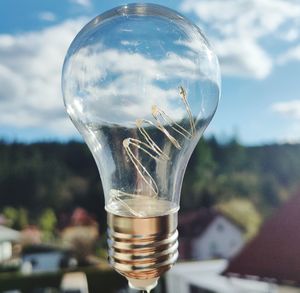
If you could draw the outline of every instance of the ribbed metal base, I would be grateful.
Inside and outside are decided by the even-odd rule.
[[[113,268],[121,274],[125,276],[129,279],[153,279],[162,275],[165,271],[169,270],[176,261],[178,257],[178,246],[177,217],[177,213],[162,216],[145,218],[133,217],[124,217],[108,213],[108,233],[109,261]]]

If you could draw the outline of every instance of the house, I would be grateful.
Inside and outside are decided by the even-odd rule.
[[[98,226],[98,224],[92,215],[89,214],[85,209],[78,207],[73,211],[73,212],[70,219],[70,225],[73,226]]]
[[[300,233],[298,233],[300,220],[300,193],[284,205],[268,220],[264,224],[259,234],[248,244],[231,260],[200,261],[192,262],[184,262],[176,264],[166,275],[166,282],[167,292],[178,293],[202,293],[206,292],[221,293],[258,293],[295,293],[300,292],[299,286],[300,282]]]
[[[95,257],[96,244],[99,238],[99,229],[98,224],[92,216],[85,210],[81,208],[76,208],[70,218],[69,226],[66,226],[61,232],[61,238],[65,244],[73,251],[76,256],[77,260],[79,261],[79,265],[86,265],[91,264],[98,263],[99,259]]]
[[[46,245],[32,245],[24,248],[21,256],[22,260],[21,271],[26,274],[34,273],[49,272],[55,272],[62,268],[74,268],[77,264],[77,260],[75,259],[70,251],[55,247]]]
[[[280,284],[295,285],[300,285],[300,192],[279,209],[263,226],[259,233],[241,252],[238,256],[231,261],[224,274],[228,276],[238,276],[242,278],[254,278]],[[300,292],[290,287],[280,287],[281,292]]]
[[[199,209],[199,210],[179,215],[179,222],[178,226],[179,236],[179,251],[180,259],[206,260],[220,258],[229,259],[235,256],[240,251],[244,244],[244,229],[234,221],[216,210],[208,209]]]
[[[17,231],[4,226],[0,225],[0,263],[4,262],[12,258],[13,254],[13,247],[20,239],[20,233]]]
[[[283,286],[255,278],[254,277],[245,279],[234,276],[226,276],[221,273],[227,268],[230,261],[226,260],[211,260],[209,261],[200,261],[178,262],[174,266],[165,276],[165,292],[178,293],[299,293],[299,288],[293,288],[289,286]]]

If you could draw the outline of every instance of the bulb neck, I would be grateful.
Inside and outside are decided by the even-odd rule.
[[[178,247],[177,212],[166,215],[154,217],[124,217],[107,212],[108,226],[108,236],[109,262],[113,268],[128,279],[130,286],[140,290],[148,290],[154,288],[157,283],[157,279],[165,272],[171,268],[178,258]]]

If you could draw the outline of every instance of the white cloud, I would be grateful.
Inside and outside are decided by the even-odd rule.
[[[213,93],[213,83],[217,84],[219,77],[216,71],[212,74],[217,65],[215,57],[212,53],[209,60],[205,54],[207,48],[202,48],[205,62],[198,61],[201,66],[195,61],[194,56],[182,56],[169,52],[165,58],[157,59],[150,58],[147,54],[135,53],[108,48],[98,43],[97,44],[83,47],[71,57],[65,68],[65,77],[64,90],[69,112],[72,116],[77,115],[83,120],[96,122],[109,121],[113,123],[132,124],[137,118],[152,119],[151,108],[156,105],[175,119],[182,119],[185,112],[184,104],[180,106],[179,85],[181,81],[188,81],[191,91],[193,107],[193,113],[196,117],[202,109],[201,103],[205,103],[207,97],[211,108],[215,107],[218,100],[218,95]],[[211,81],[211,95],[204,96],[202,102],[194,88],[205,86],[200,81]],[[207,106],[201,113],[203,118],[211,114]],[[81,96],[85,97],[83,103]]]
[[[229,0],[225,1],[221,0],[206,0],[202,1],[192,0],[184,0],[181,8],[188,13],[194,11],[199,17],[203,21],[213,25],[216,29],[224,35],[232,36],[233,35],[243,36],[246,32],[249,37],[261,37],[277,31],[278,28],[288,20],[296,20],[300,15],[300,5],[296,1],[282,0]]]
[[[286,52],[282,54],[278,57],[278,63],[281,64],[286,64],[287,62],[294,61],[300,61],[300,45],[297,46],[292,48],[291,48]]]
[[[84,23],[83,19],[66,21],[38,31],[14,35],[0,34],[0,125],[7,125],[21,128],[30,127],[39,127],[56,134],[73,134],[77,132],[65,114],[61,92],[61,71],[64,57],[72,40]],[[140,117],[144,117],[144,111],[151,115],[151,107],[155,101],[163,106],[165,110],[169,110],[167,102],[173,103],[172,107],[177,109],[179,95],[175,85],[167,89],[159,87],[160,82],[167,79],[171,76],[190,80],[191,84],[195,78],[201,76],[202,72],[197,65],[187,57],[169,53],[167,58],[155,61],[145,56],[137,54],[130,54],[112,49],[101,50],[90,61],[93,65],[101,64],[103,72],[89,70],[88,74],[96,74],[95,78],[100,79],[107,69],[113,68],[115,74],[121,75],[112,86],[108,84],[97,93],[99,97],[108,96],[108,104],[113,91],[123,94],[124,98],[134,97],[138,102],[129,107],[124,107],[124,115],[130,116],[134,113],[138,113]],[[141,105],[139,99],[144,90],[145,104]],[[91,92],[100,89],[91,86],[84,89]],[[172,111],[173,115],[181,115],[184,107],[177,112]],[[144,84],[136,79],[142,76],[144,80]],[[86,76],[89,80],[93,80],[93,76]],[[76,56],[84,59],[84,54]],[[84,60],[84,64],[88,67],[89,63]],[[137,85],[130,88],[130,84]],[[104,110],[109,109],[104,106]]]
[[[86,7],[90,7],[92,3],[91,2],[90,0],[68,0],[72,3],[74,3],[81,6]]]
[[[19,127],[39,127],[50,130],[58,134],[67,133],[71,134],[75,133],[74,128],[65,116],[61,94],[60,81],[62,63],[68,47],[71,41],[83,24],[83,19],[77,20],[67,21],[61,24],[44,29],[44,30],[16,35],[0,35],[0,107],[1,111],[0,120],[0,125],[9,125]]]
[[[271,111],[277,114],[278,115],[286,118],[288,122],[288,127],[286,127],[285,131],[281,133],[280,138],[279,136],[279,141],[283,143],[300,143],[300,99],[298,100],[293,100],[282,102],[278,102],[271,105]]]
[[[268,37],[289,41],[293,40],[298,37],[295,32],[300,14],[300,3],[292,0],[226,0],[204,0],[200,1],[196,0],[184,0],[181,6],[182,10],[187,13],[195,13],[199,20],[201,26],[208,26],[213,32],[213,45],[217,48],[217,52],[220,57],[221,66],[224,74],[239,76],[246,76],[259,79],[267,76],[271,71],[273,62],[272,54],[261,45],[261,40]]]
[[[221,69],[223,74],[235,76],[248,77],[253,77],[259,79],[265,78],[271,72],[273,64],[272,65],[272,60],[268,54],[254,41],[250,39],[242,37],[244,38],[229,38],[222,41],[217,41],[213,42],[217,53],[221,61]]]
[[[297,40],[299,37],[299,29],[293,28],[292,28],[287,31],[280,34],[279,35],[280,38],[286,41],[291,42]]]
[[[42,11],[44,12],[40,12],[38,15],[38,18],[42,20],[51,22],[56,20],[56,15],[53,13],[49,11]]]
[[[293,118],[299,120],[300,120],[300,100],[291,100],[293,101],[282,102],[278,102],[272,105],[271,107],[272,111],[273,111],[281,115],[285,116],[289,118]]]

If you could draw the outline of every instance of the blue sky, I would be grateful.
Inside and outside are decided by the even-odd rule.
[[[216,115],[207,131],[207,135],[214,134],[222,140],[236,134],[242,143],[252,145],[275,142],[300,142],[300,1],[294,0],[166,0],[167,1],[151,1],[177,10],[195,22],[204,32],[212,44],[219,57],[222,71],[222,98]],[[64,56],[69,45],[74,36],[89,19],[115,6],[128,3],[126,1],[80,0],[29,0],[25,1],[13,0],[1,0],[0,8],[0,138],[27,141],[60,139],[61,140],[78,137],[75,129],[64,112],[60,89],[60,72]]]

